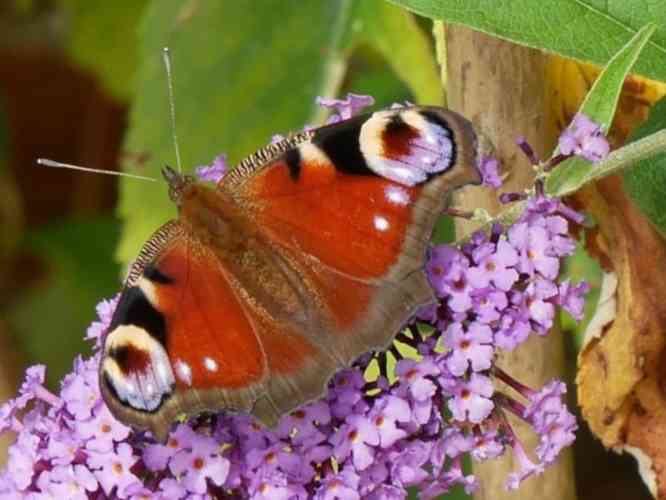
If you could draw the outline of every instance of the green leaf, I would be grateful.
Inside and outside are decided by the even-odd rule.
[[[666,152],[648,159],[642,160],[624,173],[624,188],[641,210],[662,234],[666,236]],[[657,131],[666,129],[666,98],[662,98],[652,109],[648,119],[644,124],[634,131],[629,140],[634,141],[647,136]]]
[[[217,154],[226,152],[233,163],[267,143],[272,135],[302,128],[307,123],[314,123],[322,114],[313,101],[317,95],[334,95],[343,75],[344,64],[339,47],[348,22],[351,3],[346,0],[321,2],[307,1],[254,0],[250,9],[245,2],[211,2],[168,0],[156,0],[150,3],[140,29],[141,48],[137,90],[125,150],[132,152],[148,152],[152,160],[148,173],[157,177],[164,163],[173,163],[174,156],[169,125],[169,113],[161,50],[166,44],[171,48],[178,134],[185,168],[188,172],[193,166],[210,163]],[[148,184],[126,179],[121,184],[120,214],[126,223],[118,256],[124,262],[134,258],[142,242],[174,212],[163,183]]]
[[[46,278],[24,294],[16,297],[13,306],[7,310],[6,318],[19,344],[28,355],[31,362],[47,363],[49,380],[53,384],[71,370],[72,362],[76,354],[90,353],[90,342],[83,341],[86,329],[95,318],[95,305],[102,298],[108,298],[117,292],[120,281],[120,268],[113,261],[113,252],[119,236],[119,221],[107,218],[89,220],[68,221],[42,228],[28,235],[24,243],[25,249],[35,256],[45,267]]]
[[[368,45],[362,45],[348,58],[349,70],[346,75],[345,82],[339,92],[340,96],[348,92],[365,95],[372,95],[375,99],[375,108],[390,107],[393,103],[416,100],[413,94],[404,82],[394,72],[383,57],[374,49]]]
[[[604,132],[608,131],[612,122],[625,78],[629,73],[656,29],[656,24],[647,24],[614,56],[592,86],[579,110],[601,125]]]
[[[361,0],[355,2],[346,38],[350,46],[360,43],[366,43],[377,49],[385,58],[394,71],[410,88],[418,104],[442,104],[443,92],[434,53],[432,43],[411,14],[382,0]]]
[[[655,29],[655,25],[646,25],[613,57],[597,79],[589,92],[579,110],[601,125],[604,132],[608,130],[613,118],[623,83]],[[547,192],[554,195],[559,195],[576,189],[583,185],[593,170],[599,167],[579,158],[573,158],[565,162],[552,172],[547,181]]]
[[[634,69],[639,73],[655,79],[666,81],[666,10],[663,3],[640,0],[607,2],[602,0],[504,0],[389,0],[424,16],[469,26],[480,31],[521,44],[604,66],[611,55],[615,53],[646,23],[657,23],[658,30]]]
[[[111,94],[120,99],[128,99],[131,94],[131,86],[137,65],[137,49],[138,45],[137,26],[148,0],[117,0],[106,2],[92,2],[88,0],[61,0],[71,23],[68,50],[72,58],[84,67],[91,70],[100,77],[103,84]]]

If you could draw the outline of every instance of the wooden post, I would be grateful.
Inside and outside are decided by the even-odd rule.
[[[516,143],[518,136],[524,136],[540,157],[551,151],[556,139],[556,131],[546,118],[548,92],[545,72],[547,56],[538,51],[515,45],[460,26],[447,25],[446,30],[447,99],[448,107],[466,116],[484,133],[496,149],[494,156],[500,159],[506,177],[504,190],[521,191],[532,183],[533,171]],[[572,453],[567,449],[555,465],[548,468],[544,475],[528,479],[523,483],[518,491],[507,492],[504,487],[508,474],[518,468],[510,452],[500,459],[475,466],[474,471],[480,481],[481,488],[475,496],[477,500],[537,499],[542,500],[576,500]],[[564,378],[565,367],[563,338],[559,332],[553,331],[545,338],[535,336],[511,353],[501,354],[498,364],[518,380],[532,387],[538,387],[555,377]],[[484,208],[494,215],[500,208],[495,191],[489,189],[473,188],[462,192],[456,200],[455,206],[463,209]],[[513,419],[512,424],[528,450],[534,450],[539,438],[525,425]],[[461,222],[455,229],[460,237],[475,228],[468,222]]]

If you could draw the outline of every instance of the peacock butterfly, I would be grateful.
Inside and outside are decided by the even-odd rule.
[[[298,134],[269,145],[247,158],[215,185],[184,176],[167,167],[163,172],[180,215],[157,230],[133,263],[104,342],[99,374],[102,394],[113,415],[126,424],[151,431],[159,440],[165,440],[172,422],[179,414],[194,415],[203,411],[231,410],[249,412],[269,426],[281,415],[322,394],[332,374],[368,351],[385,349],[400,328],[418,308],[435,300],[424,272],[425,255],[434,224],[445,207],[448,192],[464,185],[481,182],[476,163],[476,136],[469,121],[455,113],[438,107],[409,106],[367,114]]]

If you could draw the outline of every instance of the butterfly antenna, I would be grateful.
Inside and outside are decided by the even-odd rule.
[[[170,51],[168,47],[163,47],[163,59],[166,72],[167,80],[169,103],[172,136],[176,157],[176,162],[179,174],[182,172],[181,161],[179,146],[176,130],[175,109],[171,63]]]
[[[90,168],[55,161],[48,159],[40,158],[35,161],[40,165],[50,167],[63,168],[80,171],[112,175],[156,182],[158,180],[150,177],[115,171]]]

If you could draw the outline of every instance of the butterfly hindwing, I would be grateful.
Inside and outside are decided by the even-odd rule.
[[[268,314],[267,309],[276,306],[270,301],[257,302],[256,297],[266,296],[261,293],[248,294],[246,290],[258,286],[255,282],[239,280],[230,272],[236,265],[177,222],[170,222],[145,245],[141,257],[133,267],[105,338],[103,356],[100,367],[100,385],[105,399],[116,417],[139,428],[150,429],[161,441],[165,438],[171,422],[179,415],[194,415],[205,410],[225,409],[251,412],[259,398],[270,404],[256,408],[265,421],[274,422],[279,411],[268,394],[271,377],[333,369],[336,364],[320,347],[299,335],[285,319],[284,313]],[[310,375],[305,382],[289,391],[289,396],[305,400],[314,398],[322,389],[319,377]],[[273,262],[269,252],[260,252],[270,261],[257,264],[257,273]],[[275,283],[288,279],[277,271]]]

